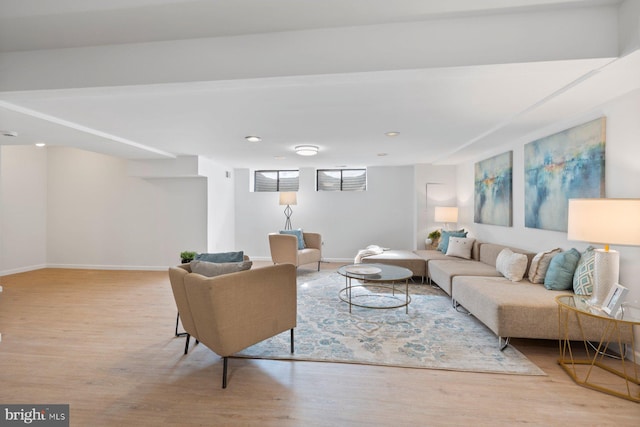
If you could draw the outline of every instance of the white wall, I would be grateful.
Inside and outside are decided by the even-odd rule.
[[[513,227],[503,227],[477,224],[473,224],[473,174],[474,163],[458,165],[458,204],[461,212],[460,225],[469,228],[474,236],[482,240],[507,244],[524,249],[535,251],[557,247],[568,249],[574,247],[582,252],[589,244],[585,242],[568,241],[566,232],[559,232],[526,228],[524,224],[524,145],[539,138],[552,134],[601,116],[607,116],[607,125],[605,171],[605,192],[607,198],[640,198],[640,89],[597,108],[583,116],[575,117],[570,121],[557,123],[551,128],[541,129],[535,133],[516,141],[511,145],[488,153],[477,161],[508,150],[513,150]],[[627,301],[640,300],[640,247],[622,246],[611,246],[620,252],[620,283],[630,289]],[[640,355],[640,348],[635,350]]]
[[[0,277],[5,268],[4,251],[4,230],[5,224],[3,219],[4,217],[4,212],[3,214],[5,203],[3,196],[3,184],[2,175],[3,177],[2,156],[3,149],[4,148],[0,147]]]
[[[207,178],[207,239],[208,241],[207,252],[222,252],[235,250],[235,226],[234,203],[234,182],[231,170],[224,167],[208,159],[199,158],[199,173]]]
[[[488,153],[477,161],[508,150],[514,150],[513,189],[513,227],[505,227],[477,224],[473,223],[473,163],[458,165],[458,203],[461,208],[460,224],[472,230],[479,239],[500,242],[531,250],[539,250],[552,246],[557,246],[567,249],[573,247],[584,249],[589,243],[568,241],[565,233],[524,227],[524,157],[524,145],[529,142],[602,116],[607,118],[607,132],[605,173],[606,197],[615,198],[640,198],[640,143],[640,90],[636,90],[584,115],[539,131],[515,142],[511,145]],[[621,281],[635,291],[631,294],[640,300],[640,282],[634,279],[640,276],[640,265],[637,261],[640,255],[640,247],[616,247],[621,253]]]
[[[53,147],[48,149],[48,215],[47,262],[51,266],[110,268],[164,268],[179,262],[179,252],[183,250],[205,251],[207,247],[206,236],[206,178],[174,178],[146,179],[127,176],[127,160],[70,148]]]
[[[322,233],[323,239],[323,259],[330,261],[352,261],[358,250],[372,244],[396,248],[410,249],[414,247],[416,225],[414,171],[413,166],[399,167],[372,167],[367,169],[367,192],[315,192],[315,168],[300,168],[300,187],[291,219],[293,228]],[[285,220],[284,206],[278,205],[278,193],[250,192],[251,170],[238,168],[235,172],[236,187],[235,194],[236,233],[236,246],[255,259],[270,259],[267,234],[283,229]]]
[[[426,165],[422,164],[415,167],[415,172],[416,192],[415,196],[417,201],[416,206],[417,211],[416,248],[420,249],[424,249],[425,245],[425,240],[430,232],[443,227],[443,223],[436,223],[434,219],[435,206],[457,206],[456,193],[457,168],[454,166],[442,166]],[[454,227],[455,223],[449,226]]]
[[[47,180],[47,150],[29,146],[0,146],[0,209],[2,213],[0,217],[0,275],[13,273],[44,267],[46,263],[46,250]]]
[[[127,160],[67,147],[51,147],[43,149],[21,146],[1,146],[0,155],[0,276],[45,267],[147,269],[163,269],[178,262],[181,250],[193,250],[198,252],[231,250],[235,245],[233,204],[234,188],[232,176],[221,166],[209,160],[197,158],[197,167],[184,176],[174,177],[151,174],[147,177],[138,176],[141,169]],[[164,164],[163,171],[172,170],[171,165]],[[176,159],[177,167],[186,159]]]

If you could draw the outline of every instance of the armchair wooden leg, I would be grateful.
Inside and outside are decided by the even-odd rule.
[[[321,262],[319,260],[318,263],[317,271],[320,271],[320,266]]]
[[[224,390],[227,386],[227,373],[228,357],[223,357],[223,370],[222,387]]]
[[[185,348],[184,352],[185,356],[187,354],[190,340],[190,334],[187,333],[186,336]]]
[[[294,330],[292,327],[291,332],[291,352],[293,355],[294,351]]]

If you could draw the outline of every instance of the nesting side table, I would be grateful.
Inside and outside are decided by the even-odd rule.
[[[610,316],[589,304],[588,299],[577,295],[561,295],[555,298],[559,309],[560,355],[558,362],[568,375],[579,385],[629,400],[640,403],[640,368],[637,363],[635,355],[634,327],[640,327],[640,318],[628,316],[618,319]],[[599,342],[593,343],[587,339],[582,328],[584,322],[593,322],[592,318],[601,325]],[[621,352],[626,346],[630,346],[631,360],[622,357],[614,363],[604,360],[606,351],[615,344]],[[582,334],[582,342],[569,341],[569,323],[577,324]]]

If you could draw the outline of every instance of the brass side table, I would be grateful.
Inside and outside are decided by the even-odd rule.
[[[635,357],[634,327],[640,326],[640,318],[625,316],[619,319],[610,316],[589,304],[587,298],[575,295],[561,295],[556,298],[559,311],[559,329],[560,335],[559,346],[560,356],[557,362],[575,382],[581,386],[640,403],[640,370]],[[622,354],[622,349],[630,346],[631,361],[622,357],[615,363],[605,363],[606,352],[612,344],[617,345]],[[584,333],[583,324],[594,321],[601,325],[599,341],[592,344]],[[579,326],[582,337],[582,342],[570,341],[569,323]],[[601,372],[605,374],[604,381]]]

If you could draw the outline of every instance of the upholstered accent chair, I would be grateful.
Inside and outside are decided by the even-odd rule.
[[[296,270],[293,265],[275,265],[211,277],[207,277],[191,272],[188,263],[169,269],[170,282],[183,326],[187,334],[185,349],[186,354],[191,336],[223,358],[223,368],[222,389],[227,387],[227,367],[228,357],[248,347],[285,331],[291,330],[291,352],[294,352],[294,330],[297,318],[297,301]]]
[[[272,260],[274,264],[282,264],[287,263],[292,264],[298,267],[302,265],[313,263],[317,263],[317,269],[320,270],[320,264],[322,255],[321,251],[322,247],[322,239],[319,233],[305,232],[303,233],[304,244],[305,248],[299,249],[298,239],[295,235],[272,233],[269,234],[269,241]]]
[[[190,338],[190,334],[187,332],[180,332],[178,331],[180,320],[180,313],[179,310],[176,317],[175,332],[175,337],[183,336],[187,336],[185,347],[185,353],[187,355]],[[180,267],[186,270],[190,273],[192,272],[190,266],[191,264],[188,262],[181,265]],[[243,260],[246,262],[250,261],[249,256],[243,254]],[[174,289],[174,296],[176,291]],[[171,276],[171,271],[170,274]]]

